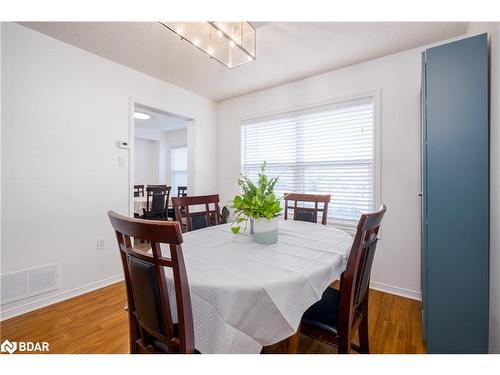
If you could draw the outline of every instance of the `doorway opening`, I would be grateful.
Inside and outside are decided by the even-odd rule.
[[[189,154],[193,147],[189,143],[188,129],[192,123],[190,119],[147,106],[135,102],[133,110],[133,144],[131,156],[131,180],[133,187],[131,194],[131,207],[134,217],[145,218],[152,214],[160,215],[152,211],[152,189],[160,187],[166,187],[168,192],[165,196],[165,213],[160,219],[173,220],[173,211],[171,207],[171,197],[185,195],[190,188]],[[148,189],[151,193],[148,198]]]

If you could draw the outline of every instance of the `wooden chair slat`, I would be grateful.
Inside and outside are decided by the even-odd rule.
[[[183,197],[187,196],[187,186],[178,186],[177,191],[177,197]]]
[[[134,197],[144,197],[144,185],[134,185]]]
[[[288,211],[293,209],[293,220],[300,220],[300,214],[306,212],[311,213],[311,217],[313,222],[318,222],[318,212],[322,212],[322,217],[321,224],[326,225],[328,216],[328,206],[331,199],[331,195],[306,194],[294,193],[284,193],[285,206],[285,210],[284,217],[286,221],[288,218]],[[310,207],[300,207],[297,203],[302,202],[314,203],[314,208]],[[289,203],[290,200],[294,202],[292,207]],[[322,208],[319,207],[319,203],[324,203]]]

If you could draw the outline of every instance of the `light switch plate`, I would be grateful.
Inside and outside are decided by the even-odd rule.
[[[97,239],[96,244],[96,249],[99,251],[103,251],[104,249],[104,239]]]
[[[119,159],[119,167],[127,167],[128,163],[127,158],[126,156],[120,156]]]

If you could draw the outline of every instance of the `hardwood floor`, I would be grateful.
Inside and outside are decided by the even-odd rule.
[[[123,310],[126,300],[124,283],[120,282],[112,285],[60,303],[52,305],[24,315],[0,322],[0,342],[6,339],[13,341],[49,341],[51,353],[128,353],[128,330],[127,313]],[[369,325],[371,353],[425,353],[425,347],[422,341],[421,328],[420,302],[382,292],[371,290],[369,305],[370,310]],[[335,353],[337,349],[302,336],[299,343],[299,353]]]

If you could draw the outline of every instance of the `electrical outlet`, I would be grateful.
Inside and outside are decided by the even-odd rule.
[[[104,249],[104,239],[97,239],[97,243],[96,247],[98,251],[103,251]]]

